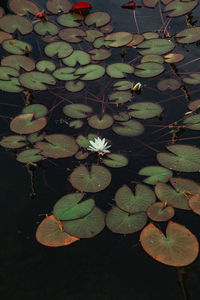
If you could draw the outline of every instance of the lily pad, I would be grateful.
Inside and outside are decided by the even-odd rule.
[[[116,89],[117,90],[119,91],[130,90],[132,86],[132,82],[130,81],[124,80],[120,80],[122,81],[118,81],[114,84],[113,85]]]
[[[3,31],[0,31],[0,44],[5,40],[9,40],[13,39],[13,36],[10,34]]]
[[[199,245],[197,239],[185,226],[169,221],[166,229],[166,233],[164,236],[163,232],[151,223],[145,227],[142,231],[140,235],[140,241],[142,246],[146,252],[156,260],[164,264],[172,266],[179,267],[185,266],[191,264],[196,258],[198,254],[199,250]]]
[[[82,127],[84,123],[83,122],[82,120],[73,120],[75,121],[71,121],[69,124],[69,127],[76,129],[78,129]]]
[[[81,81],[73,82],[75,81],[67,81],[65,85],[65,89],[71,92],[77,92],[81,91],[84,87],[84,83]]]
[[[198,100],[192,101],[190,102],[188,106],[188,108],[192,111],[194,111],[200,108],[200,99],[196,99]]]
[[[141,119],[147,119],[157,117],[161,114],[163,110],[161,106],[158,104],[151,102],[141,102],[139,103],[134,103],[132,104],[128,107],[129,111],[131,108],[131,111],[129,112],[129,116],[130,115],[133,117]]]
[[[73,156],[77,151],[78,150],[78,146],[75,141],[74,138],[67,135],[61,134],[53,134],[51,135],[46,135],[44,139],[48,142],[37,142],[34,147],[41,150],[41,154],[48,157],[55,158],[64,158]]]
[[[131,100],[132,96],[132,93],[128,91],[117,91],[119,92],[114,92],[108,96],[108,97],[110,101],[114,101],[115,100],[114,104],[119,103],[117,104],[122,104],[127,102]]]
[[[137,136],[143,133],[144,132],[144,128],[142,124],[134,120],[128,120],[130,121],[119,123],[118,125],[114,125],[112,128],[112,129],[116,134],[124,136]]]
[[[85,24],[89,26],[95,24],[96,27],[100,27],[105,25],[109,23],[111,19],[110,15],[108,13],[101,11],[97,12],[91,13],[85,18]]]
[[[77,75],[84,75],[81,78],[81,80],[95,80],[100,78],[105,74],[105,70],[103,66],[96,64],[89,64],[91,65],[83,66],[77,69],[74,74]]]
[[[75,118],[86,118],[93,112],[92,108],[84,104],[70,104],[65,106],[64,105],[63,110],[64,114],[68,116],[68,117]]]
[[[0,90],[7,92],[11,92],[16,93],[22,91],[23,89],[24,88],[20,87],[20,83],[18,79],[16,78],[12,78],[9,80],[0,80]]]
[[[93,61],[104,60],[111,56],[111,52],[109,50],[103,49],[93,49],[87,52],[92,55],[91,56],[91,57]]]
[[[131,214],[137,213],[142,211],[145,212],[148,207],[149,206],[156,201],[156,198],[154,193],[150,187],[146,185],[142,184],[137,184],[135,188],[135,196],[132,191],[127,185],[123,185],[122,187],[118,189],[115,195],[115,201],[118,207],[123,210]]]
[[[155,187],[155,192],[157,196],[160,201],[165,202],[169,205],[171,205],[176,208],[188,210],[190,209],[188,205],[188,198],[196,193],[200,193],[200,185],[191,180],[182,178],[170,178],[170,182],[172,186],[169,185],[165,183],[158,182]]]
[[[80,239],[78,238],[70,235],[63,231],[62,232],[62,227],[53,215],[45,217],[38,227],[36,233],[36,240],[40,243],[45,246],[54,247],[65,246],[69,245],[74,242],[75,242]]]
[[[57,58],[64,58],[70,55],[73,51],[73,49],[71,45],[63,41],[56,41],[48,44],[44,49],[45,54],[50,57],[52,57],[56,55],[59,57]]]
[[[189,198],[188,202],[189,206],[192,210],[194,212],[199,215],[200,215],[200,193],[197,193],[193,195],[193,196]]]
[[[160,164],[169,169],[178,171],[183,172],[199,172],[200,168],[200,149],[194,146],[186,145],[180,145],[176,144],[178,145],[172,145],[165,147],[172,153],[169,153],[161,152],[157,154],[157,159]]]
[[[75,159],[82,160],[83,160],[87,158],[88,156],[88,152],[78,151],[75,156],[77,158]]]
[[[121,154],[117,154],[111,153],[112,154],[108,154],[102,161],[106,166],[113,168],[118,168],[123,167],[128,165],[128,160],[125,156]]]
[[[155,202],[148,207],[147,212],[148,217],[152,220],[157,222],[161,222],[170,220],[174,216],[175,212],[173,207],[171,206],[165,206],[165,204],[161,202]]]
[[[33,2],[28,0],[10,0],[8,3],[9,9],[16,14],[20,16],[28,15],[28,13],[31,13],[32,15],[36,15],[40,10],[38,6]]]
[[[36,33],[43,36],[48,34],[52,35],[56,35],[59,31],[58,27],[55,24],[48,21],[44,21],[46,22],[39,22],[35,24],[34,29]]]
[[[114,64],[110,64],[106,69],[107,74],[111,77],[114,78],[122,78],[126,77],[126,74],[133,74],[134,70],[134,69],[131,65],[123,63],[112,63]]]
[[[121,122],[128,121],[130,119],[129,114],[126,112],[120,112],[117,114],[113,114],[113,116],[114,120],[119,121],[123,121]]]
[[[32,113],[34,114],[34,118],[36,119],[46,116],[46,115],[48,112],[48,111],[47,107],[41,104],[32,104],[27,106],[22,110],[23,115],[24,114],[28,114],[26,113],[30,114]]]
[[[147,221],[147,217],[145,212],[136,213],[134,214],[130,214],[122,210],[117,207],[114,207],[107,213],[106,218],[106,224],[109,229],[113,232],[115,233],[126,234],[131,234],[136,232],[142,229],[145,225]]]
[[[60,15],[57,19],[57,22],[63,26],[70,27],[77,27],[81,25],[79,21],[83,20],[83,16],[82,16],[78,14],[74,14],[68,13],[69,14],[64,14]]]
[[[23,55],[11,55],[4,57],[1,61],[1,65],[4,66],[8,66],[13,68],[19,71],[20,69],[21,68],[25,70],[26,71],[31,71],[35,69],[35,64],[34,60],[30,58]]]
[[[88,137],[84,137],[83,135],[79,135],[76,140],[76,142],[80,147],[84,148],[88,148],[90,146],[90,142],[88,141],[92,141],[94,142],[97,137],[98,139],[98,136],[94,134],[89,134]]]
[[[195,114],[195,115],[187,117],[183,122],[183,124],[185,124],[186,125],[188,129],[195,130],[200,130],[200,114]]]
[[[66,232],[76,236],[80,238],[91,238],[95,236],[101,232],[104,228],[105,227],[104,214],[99,208],[95,207],[94,208],[94,209],[87,215],[79,219],[74,220],[70,221],[62,221],[63,228]]]
[[[198,0],[189,1],[173,0],[174,1],[170,1],[164,8],[164,12],[166,12],[170,11],[170,14],[169,12],[168,17],[176,17],[184,15],[188,13],[194,8],[197,6],[198,2]]]
[[[2,43],[2,47],[8,52],[14,54],[18,54],[16,55],[20,54],[23,55],[26,48],[27,48],[29,52],[30,51],[32,50],[32,46],[28,43],[23,41],[17,40],[6,40]],[[12,43],[13,41],[14,43],[14,44]]]
[[[96,29],[91,29],[86,31],[86,37],[85,35],[84,39],[89,42],[94,42],[96,38],[104,36],[102,32]]]
[[[165,62],[170,63],[176,63],[183,60],[184,59],[184,55],[180,53],[170,53],[164,56]]]
[[[148,62],[140,64],[136,66],[135,65],[135,69],[134,74],[139,77],[148,78],[156,76],[160,74],[164,71],[164,66],[162,64],[154,62]]]
[[[104,37],[100,37],[96,39],[95,40],[93,44],[94,48],[97,48],[98,49],[102,47],[103,46],[107,47],[108,48],[111,42],[109,41],[105,41]]]
[[[114,32],[116,33],[112,33],[108,35],[103,39],[106,41],[111,41],[111,44],[110,42],[109,47],[121,47],[126,45],[130,42],[132,41],[133,37],[133,35],[129,32]]]
[[[168,89],[173,91],[179,89],[181,85],[181,81],[178,80],[173,78],[166,78],[168,79],[163,79],[158,82],[157,87],[160,91],[164,91]]]
[[[57,79],[66,81],[67,80],[71,80],[69,81],[77,79],[81,76],[78,76],[74,75],[74,73],[76,69],[72,67],[63,67],[61,68],[60,68],[53,72],[53,76]]]
[[[12,136],[3,137],[0,142],[0,145],[3,147],[12,149],[16,149],[24,147],[27,143],[26,141],[26,137],[19,135],[10,135]]]
[[[50,71],[48,72],[53,72],[56,68],[56,66],[54,62],[49,60],[42,60],[38,61],[36,65],[36,69],[41,72]]]
[[[91,126],[93,128],[101,130],[106,129],[112,126],[113,122],[114,122],[112,116],[111,116],[108,114],[104,114],[101,118],[97,115],[94,115],[89,118],[88,117],[88,122],[89,126]]]
[[[21,134],[27,134],[36,132],[42,129],[46,126],[47,122],[46,118],[44,117],[39,118],[34,120],[33,117],[34,117],[34,113],[28,113],[26,114],[21,114],[17,116],[11,121],[10,126],[11,131]]]
[[[141,169],[140,170],[138,174],[144,176],[150,176],[142,181],[145,182],[145,183],[154,185],[155,184],[158,182],[166,182],[170,179],[167,179],[173,175],[172,171],[163,167],[157,166],[148,166]]]
[[[145,40],[155,39],[159,38],[159,34],[155,32],[146,32],[142,34],[144,35],[142,36],[146,39]]]
[[[68,194],[62,197],[58,200],[54,206],[53,211],[53,213],[56,218],[56,219],[63,220],[72,220],[84,217],[85,216],[91,212],[95,205],[95,203],[93,199],[89,199],[82,201],[80,201],[84,198],[84,193],[71,193],[73,194]]]
[[[86,166],[82,165],[74,169],[69,178],[69,180],[74,188],[82,192],[94,193],[105,189],[110,184],[111,180],[111,174],[107,168],[97,165],[93,164],[90,169],[89,171],[86,167]]]
[[[198,73],[191,73],[187,75],[190,77],[188,77],[182,78],[183,82],[188,83],[186,84],[191,84],[195,85],[196,84],[200,84],[200,74]]]
[[[40,72],[36,71],[31,71],[33,72],[28,72],[24,73],[19,76],[19,80],[22,85],[28,89],[35,90],[45,90],[48,88],[46,84],[53,85],[57,84],[56,83],[56,81],[53,76],[47,73]]]
[[[27,18],[16,15],[4,15],[0,20],[0,28],[4,31],[8,33],[13,33],[17,30],[22,34],[24,35],[32,32],[33,28],[32,22],[27,19]]]
[[[178,33],[177,33],[175,37],[177,42],[181,44],[188,44],[196,42],[200,40],[200,27],[195,26],[195,27],[188,28],[183,30]]]
[[[42,141],[44,138],[46,134],[44,133],[46,132],[41,133],[41,134],[37,132],[35,133],[33,133],[28,136],[28,141],[33,144],[39,141]]]
[[[155,54],[160,55],[164,54],[174,49],[175,45],[171,40],[167,39],[152,38],[154,39],[147,40],[139,44],[138,49],[139,47],[138,52],[142,55]],[[141,50],[141,48],[144,48],[144,50]]]
[[[85,31],[82,30],[77,28],[65,28],[67,29],[63,29],[59,31],[59,36],[62,40],[72,43],[78,43],[82,41],[82,39],[78,37],[85,37],[86,35]]]
[[[78,62],[81,65],[86,65],[90,63],[90,56],[87,52],[80,50],[74,50],[72,54],[69,56],[63,59],[62,60],[64,64],[69,66],[71,67],[75,67]]]
[[[16,77],[20,76],[19,75],[18,69],[17,71],[16,69],[9,67],[0,67],[0,80],[4,80],[7,81],[13,78],[10,76]]]
[[[43,159],[43,157],[44,156],[40,155],[40,150],[36,149],[27,149],[29,150],[25,150],[21,152],[17,155],[17,161],[24,163],[32,163],[37,162]]]
[[[47,10],[53,13],[54,14],[59,14],[57,13],[62,12],[66,13],[69,12],[70,8],[71,10],[72,4],[67,0],[48,0],[46,3]]]
[[[141,62],[141,63],[150,62],[154,62],[158,63],[163,64],[164,60],[162,56],[155,54],[148,54],[150,55],[146,55],[142,57]]]

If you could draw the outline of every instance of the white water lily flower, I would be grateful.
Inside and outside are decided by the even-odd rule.
[[[101,155],[105,154],[106,153],[110,153],[109,149],[108,151],[107,149],[111,147],[111,145],[106,145],[109,143],[105,142],[105,138],[102,139],[98,137],[97,139],[96,137],[94,142],[90,140],[89,143],[91,144],[87,149],[87,150],[95,152],[97,152]]]

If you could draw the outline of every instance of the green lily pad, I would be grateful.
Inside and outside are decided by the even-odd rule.
[[[79,21],[83,20],[83,16],[82,16],[78,14],[74,14],[68,13],[69,14],[64,14],[60,15],[57,19],[57,22],[63,26],[70,27],[77,27],[81,25]]]
[[[159,38],[159,37],[158,33],[154,32],[147,32],[143,33],[143,38],[144,36],[145,40],[155,39]]]
[[[195,84],[193,85],[198,84],[200,84],[200,74],[198,73],[191,73],[187,75],[190,77],[188,77],[182,78],[183,82],[187,83],[188,84]]]
[[[168,17],[176,17],[184,15],[188,13],[197,6],[198,2],[198,0],[189,1],[173,0],[175,1],[170,1],[164,8],[164,12],[166,12],[170,11],[170,14],[169,12]]]
[[[98,49],[102,47],[102,46],[109,47],[109,46],[111,42],[109,41],[105,41],[104,37],[100,37],[96,39],[95,40],[93,44],[94,48],[97,48]]]
[[[112,126],[113,122],[114,122],[112,116],[109,115],[109,114],[105,114],[101,117],[97,116],[99,115],[94,115],[89,118],[88,117],[88,122],[89,126],[91,126],[93,128],[101,130],[106,129]]]
[[[147,63],[143,63],[136,66],[135,65],[135,69],[134,74],[139,77],[148,78],[156,76],[160,74],[164,71],[164,66],[161,64],[154,62],[151,62]]]
[[[13,39],[13,36],[10,34],[3,31],[0,31],[0,44],[5,40],[9,40]]]
[[[75,141],[74,138],[67,135],[61,134],[53,134],[51,135],[46,135],[44,139],[48,142],[37,142],[34,147],[41,150],[41,154],[48,157],[55,158],[64,158],[73,156],[77,151],[78,150],[78,146]]]
[[[6,40],[2,43],[2,47],[8,52],[14,54],[18,54],[16,55],[20,54],[23,55],[26,48],[31,52],[32,48],[32,46],[28,43],[23,41],[17,40]],[[14,44],[11,43],[14,42]]]
[[[37,162],[43,159],[43,157],[44,156],[40,155],[40,150],[36,149],[27,149],[29,150],[25,150],[18,154],[16,160],[17,158],[17,161],[24,163],[32,163]]]
[[[165,206],[165,204],[161,202],[155,202],[148,207],[147,212],[148,217],[152,220],[157,222],[161,222],[170,220],[174,216],[175,212],[174,208],[171,206]]]
[[[35,24],[34,29],[36,33],[43,36],[47,34],[54,35],[55,35],[59,32],[58,27],[54,24],[48,21],[44,21],[46,22],[39,22]]]
[[[111,33],[114,29],[114,28],[111,24],[107,24],[107,25],[102,26],[100,30],[101,30],[102,33],[107,33],[105,34]]]
[[[71,244],[71,243],[75,242],[80,239],[78,238],[70,235],[63,231],[58,221],[53,215],[49,216],[45,217],[38,227],[36,233],[36,240],[40,243],[45,246],[54,247],[66,246]]]
[[[171,153],[169,153],[161,152],[157,154],[157,159],[159,163],[165,167],[170,169],[182,172],[199,172],[200,168],[200,149],[194,146],[186,145],[180,145],[176,144],[178,145],[171,145],[166,147]]]
[[[200,99],[196,99],[198,100],[192,101],[190,102],[188,106],[188,108],[192,111],[194,111],[200,108]]]
[[[70,104],[65,106],[64,105],[63,110],[64,114],[71,118],[86,118],[93,112],[92,108],[84,104]]]
[[[132,41],[133,37],[133,35],[129,32],[114,32],[116,33],[112,33],[108,35],[104,38],[106,42],[107,41],[111,41],[111,44],[110,42],[109,47],[121,47],[126,45],[130,42]]]
[[[27,143],[26,141],[26,137],[19,135],[10,135],[12,136],[3,137],[0,141],[0,145],[3,147],[12,149],[16,149],[24,147]]]
[[[163,64],[164,60],[162,56],[155,54],[148,54],[150,55],[146,55],[142,57],[141,62],[141,63],[150,62],[154,62],[158,63]]]
[[[73,51],[73,50],[72,46],[64,41],[56,41],[48,44],[44,49],[45,54],[50,57],[52,57],[56,55],[59,57],[57,58],[64,58],[70,55]]]
[[[74,43],[78,43],[82,41],[82,39],[78,37],[85,37],[86,35],[85,31],[82,30],[77,28],[65,28],[67,29],[63,29],[59,31],[59,37],[63,40],[67,42]]]
[[[3,66],[7,66],[15,69],[19,71],[20,69],[21,68],[25,70],[26,71],[31,71],[35,69],[35,62],[30,58],[23,55],[12,55],[4,57],[1,61],[1,65]]]
[[[40,134],[40,133],[37,132],[35,133],[30,134],[27,138],[28,138],[29,142],[33,144],[39,141],[42,141],[44,138],[46,134],[44,132]]]
[[[67,81],[65,85],[65,89],[71,92],[77,92],[81,91],[84,87],[84,83],[81,81],[73,82],[75,81]]]
[[[81,78],[81,80],[95,80],[100,78],[105,74],[105,70],[103,66],[96,64],[89,64],[91,65],[83,66],[77,69],[74,74],[77,75],[84,75]]]
[[[75,67],[78,62],[81,65],[86,65],[90,63],[90,56],[87,52],[80,50],[74,50],[72,54],[69,56],[63,59],[62,60],[64,64],[69,66],[71,67]]]
[[[134,70],[134,69],[131,65],[123,63],[112,63],[114,64],[110,64],[106,69],[107,74],[111,77],[114,78],[122,78],[126,77],[126,74],[133,74]]]
[[[189,198],[188,203],[189,206],[192,210],[194,212],[199,215],[200,215],[200,193],[197,193],[195,194],[191,197]]]
[[[72,220],[76,219],[81,218],[87,215],[91,212],[95,205],[95,203],[93,199],[89,199],[82,201],[80,201],[84,198],[84,193],[71,193],[73,194],[68,194],[62,197],[58,200],[54,206],[53,211],[53,213],[56,218],[56,219],[63,220]]]
[[[110,57],[111,56],[111,52],[109,50],[103,49],[93,49],[87,52],[90,54],[93,61],[104,60]]]
[[[144,132],[144,128],[142,124],[134,120],[128,120],[130,121],[119,123],[118,125],[114,125],[112,128],[112,129],[116,134],[124,136],[137,136],[143,133]]]
[[[177,267],[181,267],[186,266],[192,263],[196,258],[198,254],[199,250],[199,245],[197,239],[185,226],[169,221],[166,230],[166,234],[163,234],[161,230],[151,223],[145,227],[142,231],[140,235],[140,241],[143,248],[146,252],[156,260],[164,264]]]
[[[85,18],[85,24],[89,26],[95,24],[96,27],[100,27],[105,25],[109,23],[111,19],[110,15],[108,13],[101,11],[97,12],[91,13]]]
[[[145,183],[154,185],[155,184],[158,182],[166,182],[170,179],[167,179],[173,175],[172,171],[163,167],[157,166],[148,166],[141,169],[140,170],[138,174],[144,176],[150,176],[142,181],[145,182]]]
[[[4,15],[0,20],[0,29],[8,33],[13,33],[17,30],[22,34],[24,35],[32,32],[33,28],[33,26],[30,20],[27,19],[27,18],[16,15]]]
[[[69,12],[70,8],[71,10],[72,4],[67,0],[48,0],[46,3],[47,10],[54,14],[58,14],[61,11],[65,13]]]
[[[124,80],[120,80],[122,81],[118,81],[114,84],[112,85],[117,89],[115,90],[121,91],[126,90],[130,90],[132,86],[133,83],[130,81]]]
[[[181,44],[188,44],[196,42],[200,39],[200,27],[195,26],[197,27],[188,28],[183,30],[178,33],[177,33],[175,37],[177,42]]]
[[[170,78],[166,78],[168,79],[163,79],[158,82],[157,87],[160,91],[164,91],[168,89],[173,91],[179,89],[181,85],[181,81],[180,81],[176,79]]]
[[[187,117],[183,122],[183,124],[185,124],[186,125],[188,129],[195,130],[200,130],[200,114],[195,114],[195,115]]]
[[[54,62],[49,60],[42,60],[38,61],[36,65],[36,69],[41,72],[50,71],[48,72],[53,72],[56,68],[56,66]]]
[[[78,151],[75,156],[77,158],[75,159],[82,160],[83,160],[87,158],[88,156],[88,152]]]
[[[4,14],[4,10],[1,6],[0,8],[0,18],[2,18]]]
[[[114,101],[115,100],[114,104],[119,103],[117,104],[122,104],[127,102],[131,100],[132,96],[132,93],[129,91],[116,91],[118,92],[114,92],[108,96],[108,97],[110,101]]]
[[[62,221],[63,229],[68,233],[72,235],[74,235],[80,238],[91,238],[95,236],[101,232],[104,228],[105,227],[104,214],[99,208],[95,207],[94,208],[88,215],[87,215],[79,219],[74,220],[70,221]]]
[[[74,73],[76,69],[72,67],[64,67],[60,68],[53,72],[53,76],[57,79],[62,80],[74,80],[79,78],[81,76],[78,76],[74,75]]]
[[[154,54],[161,55],[166,53],[174,49],[175,45],[171,40],[167,39],[163,39],[153,38],[154,39],[146,40],[138,45],[138,49],[139,47],[138,51],[141,55],[145,55]],[[144,48],[144,50],[141,50],[141,48]]]
[[[74,169],[69,178],[69,180],[74,188],[82,192],[94,193],[105,189],[110,184],[111,180],[111,174],[107,168],[97,165],[93,164],[89,170],[83,165],[80,166]]]
[[[108,154],[102,161],[106,166],[114,168],[118,168],[123,167],[128,165],[128,160],[124,155],[111,153],[112,154]]]
[[[200,185],[191,180],[182,178],[170,178],[170,182],[172,186],[169,185],[165,183],[158,182],[155,187],[155,192],[157,196],[160,201],[165,202],[169,205],[171,205],[175,208],[184,209],[184,210],[188,210],[190,209],[188,205],[188,198],[196,193],[200,193]]]
[[[41,104],[32,104],[27,106],[22,110],[23,115],[24,114],[28,114],[26,113],[30,114],[32,113],[34,114],[34,118],[36,119],[46,116],[46,115],[48,112],[48,111],[47,107]]]
[[[107,213],[106,218],[106,224],[109,229],[113,232],[115,233],[126,234],[131,234],[136,232],[142,229],[145,225],[147,221],[147,217],[145,212],[136,213],[134,214],[130,214],[122,210],[117,207],[114,207]]]
[[[18,79],[16,78],[12,78],[9,80],[0,80],[0,90],[7,92],[11,92],[15,93],[20,92],[24,89],[21,86],[20,88],[20,83]]]
[[[83,135],[79,135],[76,140],[76,142],[80,147],[84,148],[88,148],[90,146],[90,142],[88,141],[93,141],[94,143],[95,139],[95,138],[99,137],[98,136],[94,134],[89,134],[88,137],[84,137]]]
[[[26,0],[10,0],[8,3],[9,9],[16,14],[21,16],[28,15],[28,13],[31,13],[32,15],[36,15],[40,10],[38,6],[34,3],[32,1]]]
[[[161,114],[163,110],[162,107],[158,104],[151,102],[138,102],[140,103],[135,103],[131,104],[128,108],[130,110],[131,108],[131,111],[129,113],[131,116],[136,118],[143,119],[147,119],[157,117]]]
[[[128,113],[126,112],[120,112],[117,114],[113,114],[113,116],[114,120],[118,121],[122,121],[122,122],[130,120],[128,119],[130,118]]]
[[[36,71],[31,71],[33,72],[28,72],[24,73],[19,76],[19,80],[22,85],[28,89],[35,90],[45,90],[48,88],[46,84],[53,85],[57,84],[56,83],[56,81],[53,76],[47,73],[40,72]]]
[[[141,34],[133,34],[132,37],[132,41],[126,46],[135,46],[139,44],[144,40],[144,36]]]
[[[73,120],[75,121],[71,121],[69,124],[69,127],[76,129],[78,129],[82,127],[84,123],[83,122],[82,120]]]
[[[11,131],[21,134],[27,134],[36,132],[42,129],[46,126],[47,122],[46,118],[44,117],[39,118],[34,120],[33,117],[34,117],[34,113],[27,113],[25,114],[21,114],[17,116],[11,121],[10,126]]]
[[[85,35],[84,39],[89,42],[94,42],[94,41],[96,38],[104,36],[102,32],[96,29],[91,29],[86,31],[86,37]]]
[[[19,75],[18,69],[17,71],[16,69],[9,67],[0,67],[0,80],[10,81],[9,80],[13,78],[10,76],[18,77]]]
[[[123,185],[122,187],[118,189],[115,195],[115,201],[118,207],[128,213],[132,214],[144,211],[153,203],[157,200],[154,193],[150,187],[146,185],[142,184],[137,184],[135,188],[135,196],[132,191],[127,185]]]

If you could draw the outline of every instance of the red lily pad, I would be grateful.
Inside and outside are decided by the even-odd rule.
[[[170,220],[174,216],[175,212],[174,208],[171,206],[165,206],[165,204],[161,202],[155,202],[148,207],[146,212],[147,212],[148,217],[152,220],[157,222],[161,222]]]
[[[194,212],[199,215],[200,215],[200,193],[197,193],[195,194],[189,198],[188,202],[189,206],[192,210]]]
[[[33,119],[34,115],[34,113],[28,113],[26,114],[21,114],[17,116],[13,119],[12,120],[10,124],[10,129],[14,132],[21,134],[27,134],[36,132],[42,129],[46,126],[47,122],[46,118],[44,117],[39,118],[35,120]]]
[[[151,223],[145,227],[142,231],[140,235],[140,241],[142,246],[146,252],[156,260],[164,264],[172,266],[179,267],[185,266],[190,264],[196,259],[199,252],[199,245],[197,239],[185,226],[169,221],[166,229],[166,233],[164,236],[163,232]]]
[[[43,245],[51,247],[67,246],[74,242],[75,242],[80,239],[78,238],[70,235],[63,231],[59,221],[53,216],[55,215],[50,215],[52,216],[47,216],[40,224],[37,229],[36,234],[36,240]]]

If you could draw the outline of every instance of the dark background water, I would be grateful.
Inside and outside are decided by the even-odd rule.
[[[73,189],[66,181],[70,171],[66,172],[67,167],[71,168],[74,163],[70,158],[58,161],[45,162],[46,169],[36,171],[35,178],[37,195],[35,199],[29,198],[30,188],[30,178],[25,167],[17,161],[13,154],[0,147],[1,166],[0,171],[1,219],[1,234],[0,291],[1,299],[12,300],[37,300],[41,299],[58,300],[77,300],[82,299],[95,300],[126,299],[124,300],[173,299],[180,300],[184,299],[179,287],[176,268],[166,266],[155,261],[147,255],[139,244],[139,233],[127,236],[113,234],[106,228],[98,235],[91,239],[81,240],[67,247],[51,248],[40,245],[35,238],[35,231],[45,214],[50,212],[57,199]],[[107,197],[111,203],[115,192],[122,182],[127,183],[131,180],[139,180],[137,173],[140,168],[155,161],[155,153],[146,148],[134,139],[117,137],[112,147],[121,147],[122,152],[126,142],[126,149],[132,149],[130,165],[121,173],[113,172],[114,179],[110,188],[106,193],[102,192],[96,197],[97,205],[107,208],[103,197]],[[123,1],[116,0],[99,1],[91,0],[92,4],[96,10],[106,11],[111,14],[115,31],[129,31],[136,32],[131,11],[119,9]],[[200,270],[199,258],[195,263],[186,269],[185,283],[191,300],[197,300],[200,292],[199,282]],[[161,25],[158,7],[154,10],[146,9],[137,11],[137,19],[142,32],[158,29]],[[179,119],[187,106],[183,96],[179,101],[162,103],[169,111],[161,124],[168,124],[172,121]],[[199,218],[190,212],[178,212],[173,220],[185,225],[199,238]],[[147,86],[140,97],[149,97],[149,100],[166,100],[169,96],[180,95],[179,91],[175,93],[151,93],[151,87],[155,87],[157,79],[153,81],[149,79],[144,82]],[[200,51],[198,47],[190,45],[182,49],[187,61],[197,58]],[[184,17],[174,19],[169,32],[178,32],[182,28]],[[0,119],[1,136],[9,133],[9,119]],[[1,105],[1,114],[11,116],[17,109]],[[1,92],[1,102],[9,101],[13,96]],[[191,64],[185,71],[198,71],[199,64]],[[152,137],[147,133],[142,140],[146,143],[152,142]],[[200,12],[199,7],[194,10],[194,17],[198,18]],[[193,93],[192,101],[198,98],[199,91]],[[1,0],[0,5],[6,9],[6,1]],[[189,177],[199,180],[199,174],[195,174]],[[11,103],[19,103],[20,99],[16,97]],[[116,60],[120,60],[120,54],[116,52]],[[43,6],[46,1],[35,1]],[[55,131],[55,123],[52,122],[51,129]],[[163,149],[165,144],[160,144],[159,150]],[[42,92],[39,96],[41,100],[44,96]],[[61,126],[58,132],[65,131]],[[146,124],[154,124],[152,120]],[[98,87],[93,88],[94,94]],[[196,141],[192,143],[198,145]]]

